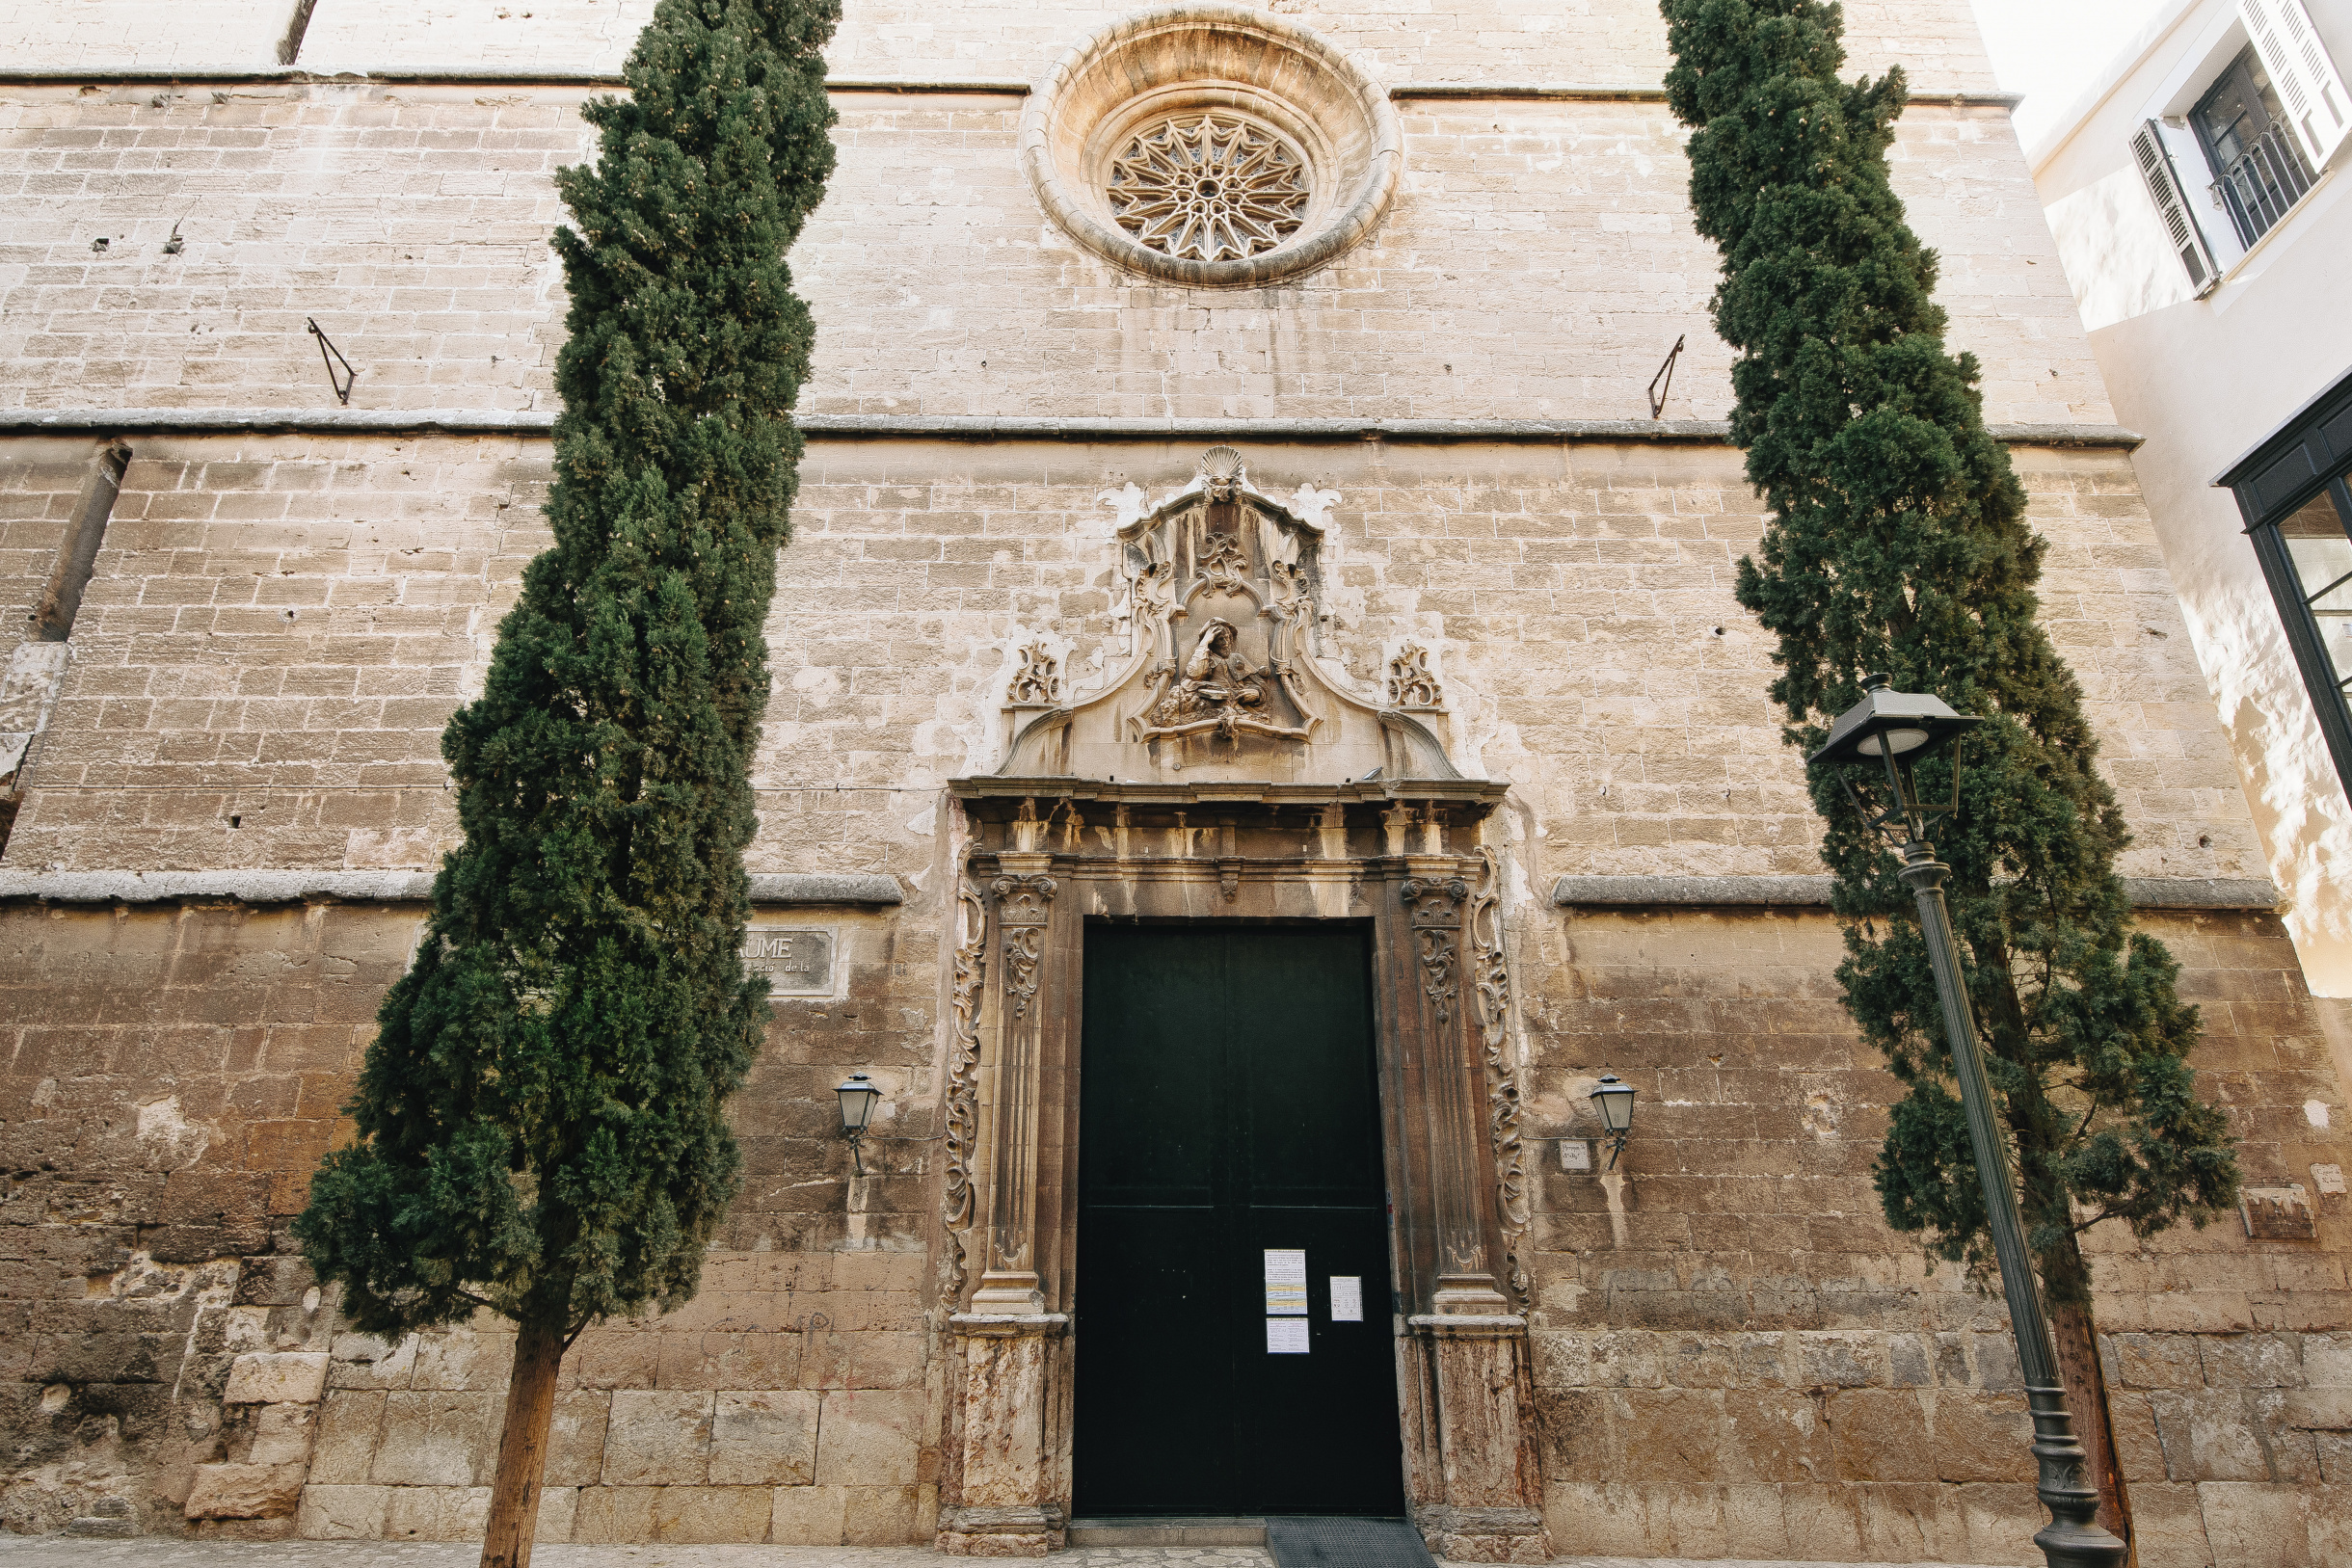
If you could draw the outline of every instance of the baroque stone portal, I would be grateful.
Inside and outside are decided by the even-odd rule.
[[[1079,1304],[1074,1300],[1081,1016],[1086,924],[1104,919],[1352,920],[1371,929],[1376,1052],[1400,1317],[1400,1403],[1407,1505],[1433,1548],[1454,1560],[1546,1561],[1527,1345],[1526,1186],[1499,861],[1482,826],[1509,790],[1503,782],[1462,777],[1431,726],[1448,720],[1430,652],[1417,645],[1366,652],[1381,685],[1358,686],[1338,660],[1323,601],[1328,514],[1341,497],[1303,484],[1286,499],[1258,489],[1233,448],[1206,452],[1191,478],[1156,503],[1135,485],[1113,493],[1120,611],[1095,682],[1062,697],[1076,651],[1056,661],[1037,639],[1017,642],[1002,699],[1011,739],[997,773],[954,781],[957,907],[944,1216],[952,1264],[943,1272],[957,1360],[938,1545],[970,1555],[1039,1555],[1062,1544],[1071,1500],[1071,1395]]]

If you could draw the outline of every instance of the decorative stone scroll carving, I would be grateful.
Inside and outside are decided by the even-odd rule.
[[[1510,997],[1499,896],[1499,869],[1492,849],[1480,848],[1485,873],[1469,908],[1468,927],[1488,1096],[1488,1127],[1494,1155],[1498,1199],[1510,1290],[1520,1312],[1528,1309],[1530,1282],[1522,1255],[1531,1222],[1520,1127],[1522,1097],[1508,1042]]]
[[[1041,641],[1032,641],[1020,650],[1018,656],[1021,662],[1008,685],[1007,702],[1016,706],[1049,706],[1059,701],[1061,693],[1059,661]]]
[[[1437,1025],[1442,1031],[1451,1022],[1458,993],[1457,935],[1460,905],[1469,893],[1468,884],[1461,878],[1449,878],[1439,882],[1411,879],[1403,884],[1399,891],[1409,910],[1423,975],[1423,990],[1434,1005]]]
[[[977,890],[959,881],[957,895],[957,930],[950,988],[950,1033],[944,1140],[946,1163],[944,1212],[947,1245],[943,1255],[942,1296],[951,1303],[959,1297],[967,1277],[968,1256],[966,1237],[974,1216],[973,1162],[977,1137],[978,1009],[985,978],[986,908]]]
[[[1416,643],[1407,642],[1388,661],[1387,694],[1390,705],[1403,709],[1434,710],[1443,707],[1442,688],[1429,665],[1430,652]]]
[[[1037,988],[1048,907],[1057,888],[1050,876],[1037,874],[1000,876],[992,886],[1000,903],[1000,924],[1003,932],[1004,994],[1012,1019],[1024,1018]]]
[[[1340,663],[1323,652],[1324,525],[1335,495],[1302,484],[1288,503],[1257,488],[1236,449],[1216,446],[1204,454],[1191,480],[1154,505],[1134,486],[1103,496],[1118,513],[1120,651],[1098,686],[1072,694],[1042,712],[1020,699],[1042,684],[1017,680],[1008,709],[1013,738],[999,774],[1015,777],[1152,778],[1329,784],[1379,778],[1451,780],[1459,777],[1431,730],[1377,690],[1359,690]]]

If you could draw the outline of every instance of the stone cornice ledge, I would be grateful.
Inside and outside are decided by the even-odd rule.
[[[1551,901],[1558,907],[1681,906],[1686,907],[1829,907],[1832,879],[1826,874],[1749,877],[1657,876],[1561,876],[1556,883]],[[2278,890],[2268,880],[2248,878],[2125,878],[2125,894],[2135,909],[2278,910],[2282,903]]]
[[[816,441],[883,439],[1111,441],[1185,439],[1466,443],[1649,442],[1721,444],[1728,441],[1729,424],[1717,420],[1622,420],[1057,417],[1040,416],[809,414],[796,420],[806,437]],[[545,439],[552,430],[555,414],[539,411],[396,411],[243,409],[0,409],[0,435],[172,436],[219,434],[505,435]],[[2145,438],[2112,424],[1995,423],[1986,427],[1996,439],[2022,445],[2135,448]]]
[[[624,88],[627,80],[617,71],[558,67],[529,69],[422,66],[354,71],[315,71],[297,66],[270,67],[231,65],[192,65],[184,66],[111,67],[0,66],[0,86],[175,86],[281,85]],[[1383,90],[1391,99],[1581,100],[1662,101],[1667,94],[1663,83],[1602,84],[1557,82],[1468,81],[1394,83]],[[831,92],[1027,95],[1033,88],[1028,79],[1002,77],[910,77],[829,75],[825,84]],[[2023,100],[2018,93],[1913,87],[1906,100],[1913,106],[1983,106],[2014,109]]]
[[[0,900],[32,900],[60,903],[142,903],[182,900],[228,900],[255,904],[301,902],[405,903],[429,901],[434,874],[411,871],[253,870],[28,872],[0,870]],[[904,898],[897,881],[885,873],[753,873],[748,880],[754,905],[899,905]]]

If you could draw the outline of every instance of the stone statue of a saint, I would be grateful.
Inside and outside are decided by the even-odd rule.
[[[1177,680],[1172,681],[1152,711],[1149,723],[1156,728],[1167,728],[1207,719],[1218,720],[1220,731],[1230,733],[1233,721],[1263,707],[1265,700],[1264,680],[1238,651],[1238,629],[1221,617],[1206,624]]]

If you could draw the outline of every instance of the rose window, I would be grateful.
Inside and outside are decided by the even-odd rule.
[[[1205,113],[1169,118],[1136,135],[1109,166],[1107,191],[1116,222],[1144,247],[1172,257],[1211,262],[1243,259],[1276,248],[1301,227],[1311,192],[1306,160],[1285,141],[1255,124],[1226,114]]]

